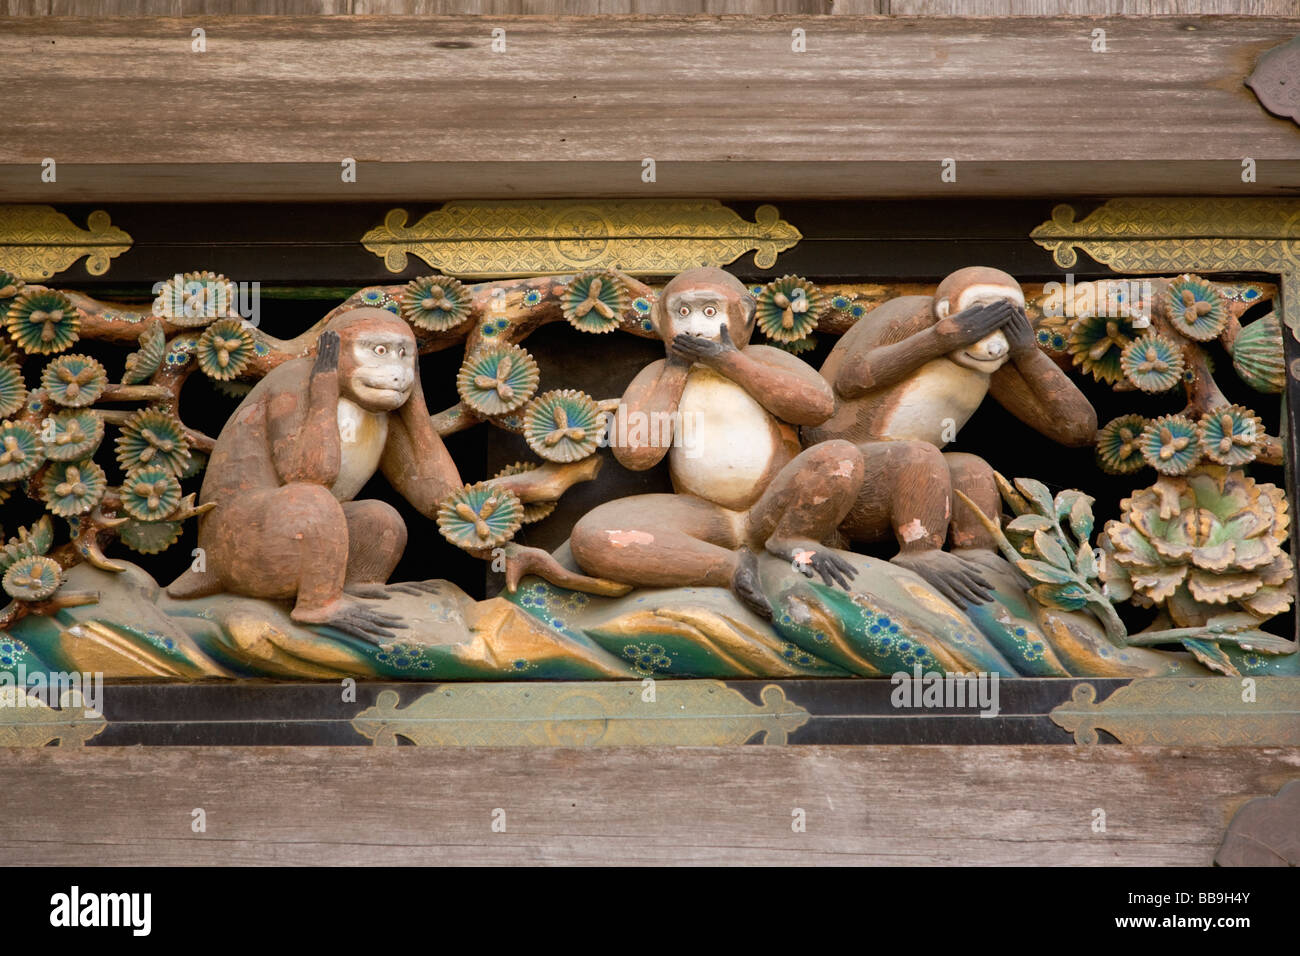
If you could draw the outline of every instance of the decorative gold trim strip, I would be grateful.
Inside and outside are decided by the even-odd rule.
[[[87,708],[77,690],[66,690],[60,699],[60,709],[51,708],[35,697],[12,684],[0,687],[0,747],[45,747],[57,739],[63,747],[78,747],[102,732],[107,725],[105,718],[96,711]]]
[[[761,690],[762,705],[755,705],[736,690],[719,681],[696,680],[659,682],[604,682],[444,684],[400,709],[398,692],[383,690],[375,704],[356,715],[352,727],[378,745],[395,745],[399,736],[419,746],[713,746],[743,744],[762,732],[764,744],[786,744],[788,734],[810,720],[807,710],[787,700],[781,687],[770,683]]]
[[[1057,264],[1066,270],[1076,265],[1080,250],[1118,273],[1261,272],[1281,275],[1282,296],[1278,315],[1300,341],[1300,200],[1284,198],[1130,198],[1109,200],[1079,221],[1072,206],[1057,205],[1050,220],[1032,230],[1029,237],[1052,253]]]
[[[1098,705],[1095,688],[1091,683],[1076,684],[1071,700],[1054,708],[1049,716],[1057,725],[1074,734],[1076,744],[1097,744],[1099,730],[1105,730],[1127,745],[1241,746],[1300,746],[1300,677],[1263,677],[1238,680],[1222,677],[1207,678],[1142,678],[1120,688]]]
[[[43,281],[67,269],[83,256],[87,257],[85,267],[89,275],[103,275],[109,268],[111,259],[127,251],[133,243],[132,237],[124,231],[111,225],[109,213],[98,209],[89,215],[86,229],[79,229],[68,217],[48,205],[0,205],[0,268],[28,281]]]
[[[487,278],[557,274],[600,268],[618,268],[638,276],[671,275],[698,265],[722,266],[753,250],[758,268],[771,268],[779,253],[793,247],[803,236],[793,225],[782,220],[775,206],[759,206],[752,224],[716,200],[646,200],[600,202],[542,201],[450,202],[408,226],[406,209],[391,209],[382,225],[368,231],[360,240],[367,250],[382,258],[391,272],[404,272],[411,254],[439,271],[460,277]]]

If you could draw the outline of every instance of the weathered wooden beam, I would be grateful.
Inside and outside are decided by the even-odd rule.
[[[6,101],[22,107],[0,144],[0,201],[307,199],[330,200],[588,196],[840,197],[1161,193],[1283,194],[1300,188],[1300,127],[1265,112],[1243,82],[1260,54],[1300,33],[1300,18],[920,19],[847,16],[528,18],[394,18],[381,17],[0,20]],[[359,164],[356,183],[342,182],[340,163],[349,157]],[[1094,28],[1106,29],[1108,53],[1090,53]],[[506,29],[506,52],[492,52],[490,26]],[[191,29],[206,30],[207,52],[191,52]],[[1242,159],[1257,161],[1256,182],[1242,183]],[[956,183],[941,180],[941,162],[957,159]],[[791,52],[794,29],[806,30],[807,53]],[[42,160],[56,160],[56,182],[42,181]],[[654,182],[643,181],[645,159],[655,160]]]
[[[1209,865],[1232,816],[1249,798],[1271,795],[1300,773],[1300,751],[1293,749],[1219,749],[1027,747],[910,747],[838,748],[753,747],[654,749],[441,750],[425,748],[115,748],[0,750],[6,793],[0,821],[0,864],[197,864],[661,863],[1062,864]],[[205,809],[207,832],[192,831],[193,809]],[[805,810],[807,832],[792,831],[793,810]],[[505,810],[506,832],[492,832],[493,810]],[[1097,808],[1105,810],[1105,832],[1092,828]]]

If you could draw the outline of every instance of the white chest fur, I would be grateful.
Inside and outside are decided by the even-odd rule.
[[[697,366],[690,372],[679,406],[680,418],[675,427],[681,441],[675,441],[669,459],[674,487],[680,492],[690,493],[732,509],[741,509],[753,504],[776,456],[780,453],[779,434],[773,416],[740,386],[711,370]]]
[[[376,471],[387,439],[388,413],[372,413],[364,410],[346,398],[341,398],[338,405],[337,416],[342,452],[339,474],[331,489],[332,494],[340,501],[352,500]]]
[[[988,390],[989,377],[986,373],[961,367],[946,357],[928,362],[913,374],[905,387],[895,394],[896,403],[880,427],[879,438],[920,440],[942,447],[954,439],[958,430],[967,422],[982,402]]]

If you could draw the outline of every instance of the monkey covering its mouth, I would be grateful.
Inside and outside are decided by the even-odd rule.
[[[769,618],[773,610],[758,581],[756,553],[764,550],[789,562],[807,576],[819,575],[826,584],[848,589],[856,569],[825,544],[851,505],[862,478],[861,457],[849,442],[835,441],[801,453],[792,426],[823,422],[835,408],[830,386],[805,363],[780,349],[749,344],[757,303],[740,281],[721,269],[700,268],[679,275],[666,285],[652,312],[652,320],[665,345],[665,357],[644,369],[627,388],[621,403],[629,414],[646,415],[649,420],[693,423],[691,442],[653,441],[627,434],[611,447],[619,461],[631,470],[645,470],[667,457],[675,494],[641,495],[603,503],[578,521],[569,540],[573,555],[587,573],[640,587],[727,586],[755,613]]]

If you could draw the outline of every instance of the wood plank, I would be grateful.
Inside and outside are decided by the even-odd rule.
[[[189,16],[212,15],[437,15],[482,16],[541,15],[804,14],[942,16],[1040,16],[1181,15],[1295,16],[1295,0],[5,0],[0,5],[0,16]]]
[[[0,26],[9,98],[24,103],[24,122],[0,143],[0,201],[362,199],[596,195],[839,198],[850,196],[919,196],[1154,193],[1285,193],[1300,184],[1300,128],[1265,112],[1242,82],[1260,53],[1295,36],[1300,20],[1271,18],[974,20],[834,17],[505,18],[507,53],[493,54],[487,22],[472,18],[214,18],[208,25],[208,53],[191,53],[188,20],[13,19]],[[1111,53],[1088,53],[1092,26],[1107,28]],[[57,183],[42,183],[39,164],[47,156],[59,162]],[[359,160],[358,182],[341,183],[340,160]],[[1258,161],[1258,182],[1240,182],[1242,156]],[[794,28],[808,30],[808,53],[789,52]],[[958,159],[957,183],[942,182],[940,163]],[[656,183],[641,181],[645,156],[657,161]]]
[[[1300,750],[1029,747],[740,748],[584,750],[444,750],[405,748],[198,748],[0,751],[7,792],[0,820],[0,864],[333,864],[604,863],[613,864],[1060,864],[1209,865],[1236,808],[1300,776]],[[206,811],[207,833],[191,832],[191,810]],[[791,832],[792,811],[806,810],[807,832]],[[507,832],[491,832],[492,812],[505,809]],[[1106,833],[1092,832],[1093,809],[1106,811]]]
[[[1293,17],[1300,11],[1295,0],[884,0],[888,8],[881,11],[893,15],[920,16],[1103,16],[1118,15],[1139,16],[1162,15],[1192,16],[1217,15]],[[836,8],[842,3],[853,3],[857,0],[836,0]]]

